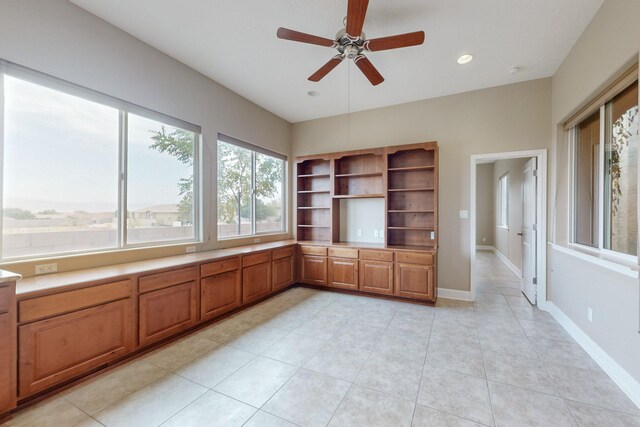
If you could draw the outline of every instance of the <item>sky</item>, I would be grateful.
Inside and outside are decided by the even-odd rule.
[[[4,165],[2,185],[4,198],[3,207],[21,207],[32,210],[55,209],[59,211],[82,210],[93,212],[117,210],[118,180],[118,139],[119,125],[118,110],[8,76],[4,76],[5,94]],[[129,114],[129,168],[128,209],[133,210],[160,204],[175,204],[180,200],[177,184],[180,178],[191,175],[191,168],[167,154],[162,154],[148,148],[152,143],[150,130],[160,130],[160,123]],[[168,132],[175,128],[165,126]]]

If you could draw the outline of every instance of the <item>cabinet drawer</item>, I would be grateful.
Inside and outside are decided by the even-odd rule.
[[[9,311],[11,303],[12,298],[13,286],[0,286],[0,313],[3,313]]]
[[[271,254],[270,250],[265,252],[253,253],[248,255],[244,255],[242,259],[242,266],[247,267],[262,263],[267,262],[271,260]]]
[[[149,275],[139,278],[139,292],[144,293],[196,280],[196,266],[187,267],[187,268]]]
[[[347,258],[357,259],[358,257],[358,249],[344,248],[329,247],[328,252],[330,257]]]
[[[19,323],[29,322],[73,311],[125,298],[130,297],[132,293],[132,282],[130,279],[101,285],[93,286],[81,289],[25,300],[19,302]]]
[[[134,327],[132,298],[122,300],[33,323],[19,327],[19,398],[24,398],[111,362],[129,353],[134,350]]]
[[[196,324],[198,317],[197,307],[198,295],[198,289],[195,282],[190,282],[147,293],[139,297],[139,336],[140,346],[144,346],[180,332]]]
[[[393,262],[393,251],[371,250],[360,250],[360,259],[367,260],[378,261]]]
[[[311,255],[326,256],[327,254],[327,247],[315,246],[310,246],[302,245],[300,248],[301,253],[307,255]]]
[[[240,261],[239,257],[235,257],[222,260],[201,265],[201,277],[206,277],[211,276],[229,271],[235,270],[240,268]]]
[[[278,249],[273,250],[272,255],[272,259],[274,260],[287,257],[292,256],[295,254],[295,247],[293,246],[292,246],[284,248]]]
[[[409,252],[396,252],[396,262],[403,263],[410,263],[424,265],[433,265],[433,254],[429,253]]]

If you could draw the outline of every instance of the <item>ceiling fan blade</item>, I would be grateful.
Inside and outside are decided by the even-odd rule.
[[[371,83],[371,84],[375,86],[383,82],[385,80],[382,76],[370,61],[363,55],[358,55],[354,60],[358,67],[363,73]]]
[[[324,65],[308,78],[308,80],[316,82],[320,81],[323,78],[338,65],[342,62],[343,59],[341,55],[336,55]]]
[[[348,0],[348,5],[346,31],[347,34],[353,37],[358,37],[361,35],[369,1],[370,0]]]
[[[335,41],[333,40],[292,30],[280,27],[277,31],[277,38],[283,39],[317,45],[328,47],[334,47]]]
[[[423,44],[425,37],[424,31],[415,32],[398,35],[373,39],[366,41],[364,45],[364,48],[369,51],[379,51],[414,46]]]

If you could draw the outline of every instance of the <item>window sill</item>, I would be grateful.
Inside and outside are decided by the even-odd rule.
[[[507,230],[509,230],[509,226],[498,225],[497,228]]]
[[[290,238],[289,232],[285,231],[280,231],[280,232],[260,234],[249,235],[229,237],[227,238],[217,240],[218,244],[222,244],[224,247],[228,247],[224,244],[228,242],[231,246],[235,243],[244,244],[243,242],[254,240],[253,243],[265,243],[262,239],[267,239],[267,241],[278,240],[279,238],[286,239]],[[255,241],[257,238],[259,241]]]
[[[553,249],[563,253],[615,272],[625,275],[634,279],[639,279],[637,261],[633,263],[626,259],[622,259],[602,252],[598,250],[570,243],[567,247],[552,243],[548,243]]]

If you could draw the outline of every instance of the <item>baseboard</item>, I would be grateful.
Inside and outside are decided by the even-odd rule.
[[[494,251],[495,253],[496,249],[494,246],[488,245],[476,245],[476,250]]]
[[[506,264],[508,268],[514,272],[517,276],[518,277],[522,277],[522,275],[521,270],[514,265],[505,255],[498,250],[494,248],[494,251],[498,258]]]
[[[438,288],[438,297],[441,298],[457,300],[466,301],[474,301],[471,297],[471,291],[465,291],[455,290],[443,288]]]
[[[633,377],[610,356],[582,330],[563,312],[552,302],[549,301],[544,305],[547,310],[556,320],[577,342],[594,360],[625,393],[640,409],[640,383]]]

